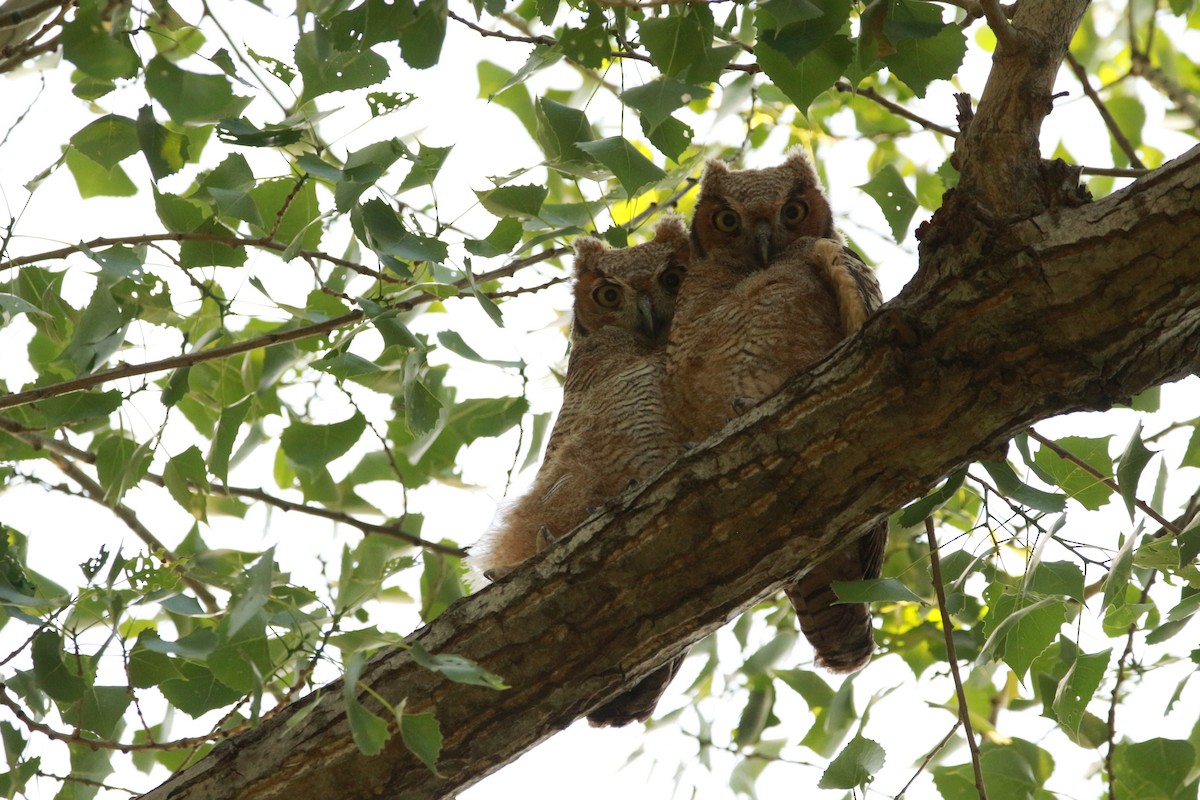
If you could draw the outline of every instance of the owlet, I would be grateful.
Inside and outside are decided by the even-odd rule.
[[[832,224],[832,214],[811,164],[802,152],[794,150],[782,165],[765,169],[732,171],[721,161],[710,161],[704,175],[692,225],[693,255],[668,346],[668,397],[679,418],[686,422],[685,441],[700,441],[722,428],[730,420],[779,389],[788,379],[813,365],[860,326],[882,300],[874,275],[844,244]],[[881,523],[851,553],[829,557],[784,589],[796,610],[801,629],[814,648],[818,664],[836,672],[852,672],[867,663],[875,645],[868,605],[838,605],[830,582],[878,577],[886,544],[886,523]]]
[[[530,490],[503,513],[471,559],[488,577],[499,577],[553,541],[571,532],[589,515],[637,481],[647,479],[676,458],[682,449],[665,401],[665,347],[677,295],[684,280],[691,246],[682,219],[671,215],[658,225],[652,242],[614,251],[595,238],[583,237],[575,241],[574,320],[562,407],[552,432],[542,464]],[[620,725],[647,718],[680,662],[678,658],[588,716],[594,725]]]

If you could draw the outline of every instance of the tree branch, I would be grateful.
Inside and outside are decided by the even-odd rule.
[[[1145,165],[1138,156],[1135,149],[1091,84],[1087,71],[1069,51],[1066,55],[1066,61],[1082,87],[1084,93],[1093,104],[1113,138],[1129,160],[1131,165],[1135,168],[1145,170]]]
[[[596,707],[839,548],[852,546],[876,521],[934,484],[941,476],[989,451],[1040,419],[1069,411],[1102,408],[1200,368],[1200,292],[1191,255],[1200,245],[1200,152],[1200,148],[1094,204],[1055,211],[997,230],[976,217],[941,217],[927,229],[919,275],[834,353],[737,421],[504,579],[457,603],[410,638],[430,652],[462,654],[503,677],[512,688],[503,692],[456,684],[415,664],[405,650],[386,650],[368,665],[359,679],[392,706],[404,701],[410,714],[435,710],[444,738],[437,778],[395,738],[376,757],[364,757],[354,747],[339,683],[283,711],[145,795],[150,800],[230,800],[236,798],[436,798],[454,795]],[[381,714],[384,708],[364,693],[363,702]]]

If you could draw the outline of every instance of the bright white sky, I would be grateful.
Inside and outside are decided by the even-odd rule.
[[[417,73],[388,52],[394,70],[389,89],[414,93],[420,98],[407,112],[363,123],[359,112],[335,115],[323,126],[323,135],[349,151],[393,135],[434,146],[456,146],[436,187],[440,215],[485,234],[493,220],[476,208],[470,189],[487,188],[480,175],[501,175],[537,164],[542,156],[509,111],[476,100],[475,63],[481,56],[516,69],[530,48],[484,39],[451,21],[444,53],[442,65]],[[137,234],[157,230],[147,191],[134,198],[80,201],[68,171],[61,169],[27,202],[22,185],[57,158],[59,145],[95,115],[71,96],[64,66],[47,72],[5,76],[0,135],[25,111],[45,80],[45,90],[0,150],[0,200],[6,213],[20,218],[11,254],[21,255],[96,236]],[[725,780],[694,768],[677,777],[675,767],[695,755],[695,743],[673,728],[594,730],[580,722],[464,794],[464,800],[520,796],[527,800],[647,798],[689,797],[732,798]],[[951,698],[951,684],[927,671],[915,690],[907,666],[893,656],[873,663],[856,681],[858,711],[872,695],[901,687],[875,704],[864,733],[884,745],[888,763],[875,784],[883,796],[897,793],[926,751],[952,727],[953,714],[927,705]],[[505,304],[506,328],[496,329],[470,301],[455,309],[456,328],[479,353],[500,359],[523,358],[532,364],[530,394],[537,411],[556,408],[559,389],[548,369],[561,365],[568,293],[559,288]],[[30,535],[33,566],[68,585],[79,579],[78,563],[95,554],[100,542],[132,539],[119,523],[83,501],[52,499],[35,489],[17,488],[0,496],[0,519]],[[853,119],[843,116],[835,133],[848,137],[822,153],[830,179],[829,193],[840,225],[876,265],[887,297],[896,293],[916,268],[915,244],[911,235],[897,248],[876,205],[855,187],[867,181],[870,143],[854,140]],[[427,514],[426,536],[469,542],[490,523],[516,443],[514,437],[480,441],[463,455],[464,479],[480,489],[438,487],[418,494],[410,508]],[[259,550],[280,542],[279,565],[304,580],[318,582],[316,554],[335,564],[341,541],[356,541],[354,532],[334,540],[327,528],[299,516],[260,511],[245,521],[218,519],[219,530],[205,534],[210,543]],[[1043,141],[1047,156],[1064,135],[1080,163],[1110,165],[1108,139],[1094,110],[1069,80],[1060,87],[1070,92],[1047,121]],[[1121,725],[1133,740],[1159,735],[1187,735],[1199,705],[1193,688],[1170,718],[1161,718],[1168,697],[1189,668],[1184,665],[1145,683],[1137,704],[1149,714],[1139,721],[1123,715]],[[288,60],[290,45],[277,39],[289,25],[245,4],[216,2],[213,11],[255,51]],[[821,768],[778,764],[768,767],[759,782],[759,797],[837,798],[843,793],[814,790]],[[1042,720],[1034,720],[1025,735],[1078,764],[1055,787],[1066,796],[1094,796],[1082,782],[1094,757],[1068,744]],[[192,521],[163,497],[135,492],[128,500],[169,544],[182,538]],[[1164,391],[1164,411],[1145,424],[1148,433],[1195,414],[1200,383],[1195,379]],[[1130,527],[1123,510],[1112,506],[1094,514],[1072,510],[1072,523],[1108,544]],[[253,255],[243,275],[262,274],[278,302],[302,304],[306,287],[289,296],[283,277],[290,268]],[[955,87],[938,81],[912,110],[944,124],[953,124]],[[462,396],[495,394],[497,370],[453,360]],[[728,742],[741,708],[740,699],[706,703],[717,742]],[[1161,130],[1159,111],[1151,105],[1146,139],[1171,157],[1189,146],[1188,138]],[[726,118],[714,126],[695,123],[698,142],[737,144],[743,135],[737,118]],[[907,156],[936,165],[946,156],[931,134],[917,134],[901,142]],[[620,106],[601,90],[588,105],[589,117],[611,133],[618,130]],[[1095,431],[1094,415],[1079,415],[1037,426],[1051,436]],[[683,692],[700,667],[689,661],[660,706],[660,714],[689,704]],[[102,111],[135,116],[144,98],[131,91],[101,100]],[[162,412],[150,404],[125,423],[142,439],[156,431]],[[988,60],[976,53],[964,71],[961,88],[979,97]],[[778,715],[808,725],[800,698],[780,688]],[[770,165],[783,149],[787,133],[779,130],[746,166]],[[527,84],[532,93],[579,83],[567,67],[549,82],[540,74]],[[396,487],[376,486],[369,498],[393,514],[399,510]],[[26,335],[16,323],[0,332],[0,352],[17,352]],[[1131,412],[1116,412],[1118,434],[1112,448],[1119,453],[1137,421]],[[249,463],[230,482],[255,485],[270,463]],[[396,629],[407,632],[418,624],[411,607],[396,606]],[[149,788],[142,774],[125,770],[112,778],[114,784]],[[0,374],[13,387],[29,377],[15,363],[3,363]],[[188,446],[185,426],[163,440],[170,454]],[[1163,440],[1175,465],[1185,440],[1177,435]],[[146,171],[132,159],[125,165],[138,184],[149,187]],[[265,98],[249,108],[248,116],[276,113]],[[641,80],[643,64],[625,63],[627,81]],[[333,95],[320,101],[324,108],[360,102]],[[328,400],[330,419],[346,416],[336,397]],[[694,711],[683,712],[683,731],[697,731]],[[1179,652],[1196,646],[1196,633],[1184,631]],[[621,770],[628,756],[641,747],[649,756]],[[791,658],[806,664],[812,655],[801,642]],[[719,643],[731,664],[737,656],[727,635]],[[789,760],[812,761],[810,752],[798,750],[783,753]],[[326,238],[325,249],[338,253],[345,239]],[[81,280],[75,301],[82,305],[91,287]],[[153,350],[126,354],[130,361],[154,358]],[[256,303],[254,290],[243,284],[240,297]],[[730,755],[714,773],[720,777],[735,761]],[[1189,493],[1183,484],[1171,487],[1174,498]],[[205,54],[225,44],[210,38]],[[961,751],[948,757],[953,764],[967,759]],[[475,261],[477,271],[500,265]],[[152,346],[168,353],[176,343]],[[527,182],[542,180],[536,168]],[[520,392],[515,378],[507,391]]]

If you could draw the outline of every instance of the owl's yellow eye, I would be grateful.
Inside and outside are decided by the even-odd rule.
[[[659,282],[663,289],[672,294],[677,293],[683,281],[686,271],[684,267],[680,266],[672,266],[663,272],[659,277]]]
[[[715,228],[720,232],[730,234],[737,232],[739,230],[741,221],[740,216],[733,210],[727,208],[718,210],[713,214],[712,221]]]
[[[609,283],[603,283],[593,291],[592,296],[596,303],[601,306],[607,308],[613,308],[619,305],[621,300],[621,291],[617,285]]]
[[[783,208],[781,212],[781,217],[784,223],[791,225],[795,225],[802,221],[808,216],[809,210],[808,204],[803,201],[798,200],[794,200],[787,203]]]

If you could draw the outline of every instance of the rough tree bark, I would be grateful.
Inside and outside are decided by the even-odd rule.
[[[499,584],[459,602],[410,638],[432,652],[461,654],[502,675],[512,688],[502,692],[452,683],[414,663],[403,649],[382,653],[360,678],[393,706],[406,701],[409,712],[436,711],[445,739],[436,777],[394,737],[379,757],[357,753],[345,717],[340,684],[263,722],[145,796],[154,800],[425,798],[449,797],[530,749],[778,588],[830,548],[848,546],[875,521],[928,489],[946,472],[987,453],[1036,420],[1072,410],[1106,408],[1143,390],[1200,370],[1200,273],[1193,254],[1200,249],[1200,147],[1101,202],[1064,206],[1025,146],[1023,170],[994,177],[1026,184],[1020,209],[991,183],[977,160],[985,158],[990,94],[1020,103],[1018,90],[993,75],[975,120],[984,120],[960,155],[973,187],[961,187],[924,231],[919,276],[835,353],[740,420]],[[1036,69],[1007,69],[1014,80],[1046,91],[1024,93],[1025,104],[1045,103],[1070,30],[1061,25],[1064,13],[1077,24],[1084,1],[1024,0],[1014,25],[1020,39],[1041,41]],[[1041,113],[1022,122],[1036,128]]]

